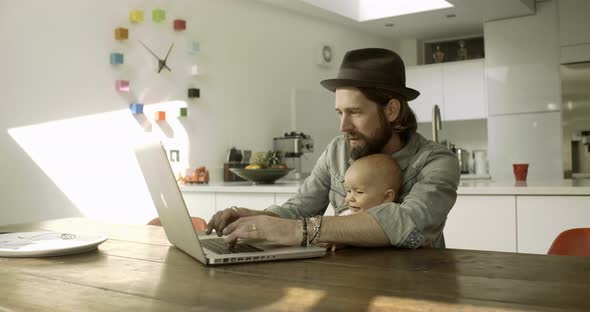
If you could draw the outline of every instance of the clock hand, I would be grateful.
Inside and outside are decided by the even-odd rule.
[[[160,59],[152,50],[147,47],[147,45],[140,40],[139,39],[140,44],[154,56],[158,61],[159,66],[158,64],[159,70],[158,68],[158,73],[160,73],[163,67],[164,67],[171,71],[169,67],[166,65],[165,60]],[[169,50],[168,54],[170,52]]]
[[[169,70],[170,72],[171,70],[166,64],[164,60],[160,60],[159,63],[158,69],[157,73],[160,73],[163,68],[165,68]]]
[[[167,60],[170,53],[174,45],[174,43],[172,43],[168,51],[164,60],[165,61]]]
[[[139,39],[140,44],[147,50],[160,62],[163,61],[150,49],[140,40]]]
[[[160,62],[160,69],[159,67],[158,74],[164,67],[170,71],[172,70],[167,66],[166,62],[174,45],[174,43],[172,43],[163,61]]]

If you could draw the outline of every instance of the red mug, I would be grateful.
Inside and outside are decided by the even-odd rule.
[[[528,170],[528,168],[529,164],[513,164],[513,170],[516,181],[526,181]]]

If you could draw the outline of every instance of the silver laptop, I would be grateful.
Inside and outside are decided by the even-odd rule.
[[[136,147],[135,153],[153,201],[169,241],[176,247],[203,263],[209,265],[289,259],[319,257],[326,254],[326,249],[317,247],[283,247],[260,241],[253,242],[239,241],[234,248],[228,249],[223,242],[223,239],[214,234],[210,235],[200,234],[193,228],[190,216],[172,170],[165,150],[160,142],[152,142]]]

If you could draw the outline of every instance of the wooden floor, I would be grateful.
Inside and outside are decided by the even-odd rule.
[[[82,233],[102,232],[111,238],[95,251],[77,255],[46,258],[0,258],[0,311],[185,311],[490,311],[590,311],[590,258],[534,255],[480,251],[423,249],[413,250],[347,248],[322,258],[207,267],[170,245],[161,227],[129,225],[103,225],[81,219],[65,219],[28,225],[0,227],[0,232],[41,229]]]

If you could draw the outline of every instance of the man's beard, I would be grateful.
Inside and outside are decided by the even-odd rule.
[[[350,153],[350,157],[354,160],[373,154],[380,153],[392,137],[392,132],[389,124],[383,112],[379,112],[379,127],[376,132],[374,137],[370,138],[358,132],[352,132],[346,135],[354,138],[361,139],[366,144],[353,147],[351,147]]]

